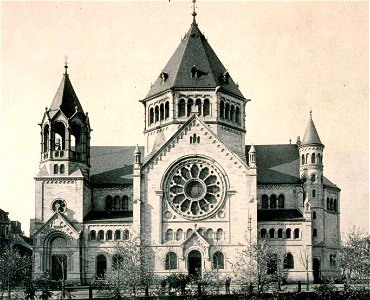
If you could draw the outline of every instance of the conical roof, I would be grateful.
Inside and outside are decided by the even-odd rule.
[[[57,113],[59,109],[69,118],[76,112],[76,106],[79,113],[84,114],[82,107],[74,90],[68,75],[66,71],[53,100],[50,107],[50,116],[51,118]]]
[[[229,75],[226,69],[213,50],[204,36],[199,29],[197,23],[193,22],[189,30],[155,82],[148,93],[145,98],[148,98],[172,88],[173,89],[184,89],[213,88],[220,87],[220,89],[236,96],[244,98],[238,87]]]
[[[301,143],[301,145],[316,144],[322,145],[322,144],[312,118],[312,113],[310,116],[310,119],[306,129],[304,137]]]

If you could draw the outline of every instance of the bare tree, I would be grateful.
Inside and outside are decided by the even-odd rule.
[[[300,251],[299,260],[302,265],[306,271],[306,290],[309,291],[309,269],[311,258],[311,247],[306,245],[307,246],[302,246],[300,247]]]
[[[32,264],[32,260],[31,256],[27,254],[23,255],[19,253],[18,249],[11,245],[6,245],[0,249],[0,296],[2,300],[5,291],[7,290],[8,294],[8,298],[11,299],[11,291],[15,286],[19,286],[25,283],[30,280]]]

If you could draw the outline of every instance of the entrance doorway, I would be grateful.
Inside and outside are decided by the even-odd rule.
[[[99,255],[97,258],[96,275],[97,278],[104,279],[107,267],[107,263],[106,258],[104,255]]]
[[[318,258],[314,258],[313,261],[313,272],[314,282],[317,283],[319,281],[320,277],[320,262]]]
[[[67,255],[63,254],[55,254],[57,255],[52,255],[52,280],[63,280],[67,279]]]
[[[202,273],[202,258],[201,253],[197,250],[193,250],[189,252],[188,257],[188,274],[191,275],[196,276],[200,276]]]

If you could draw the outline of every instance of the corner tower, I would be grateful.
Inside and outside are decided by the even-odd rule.
[[[201,32],[195,19],[196,13],[194,8],[193,15],[193,21],[188,31],[182,39],[178,47],[151,87],[146,96],[142,101],[145,111],[145,126],[144,133],[146,137],[146,156],[154,153],[176,132],[180,125],[184,124],[192,114],[197,114],[228,147],[245,160],[245,105],[247,101],[230,75],[209,44],[203,33]]]

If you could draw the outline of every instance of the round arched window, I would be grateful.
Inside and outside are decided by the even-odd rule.
[[[225,199],[226,189],[225,176],[222,171],[209,160],[204,158],[191,158],[182,161],[172,167],[166,177],[164,187],[166,200],[173,209],[187,219],[202,219],[208,217],[216,212],[220,207]]]

